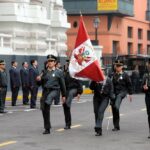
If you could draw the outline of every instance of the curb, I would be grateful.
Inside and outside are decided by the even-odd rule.
[[[83,94],[92,94],[93,93],[92,90],[88,89],[90,88],[86,88],[83,90]],[[11,96],[7,96],[6,99],[6,101],[11,101]],[[38,96],[36,97],[40,98],[42,96],[42,92],[38,92]],[[22,100],[22,95],[18,95],[17,101],[18,100]]]

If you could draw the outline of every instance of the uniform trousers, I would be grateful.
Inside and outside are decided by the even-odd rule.
[[[44,123],[44,126],[45,130],[50,130],[51,126],[50,117],[50,111],[51,105],[53,101],[58,94],[59,94],[58,91],[59,90],[46,91],[48,90],[44,91],[43,89],[43,95],[44,105],[42,111]]]
[[[5,107],[5,101],[7,90],[7,88],[6,87],[2,87],[0,90],[0,112],[3,112]]]
[[[23,98],[23,104],[27,104],[29,101],[29,87],[27,86],[22,86]]]
[[[119,121],[120,123],[120,115],[119,111],[121,103],[123,99],[126,95],[126,92],[121,92],[118,94],[116,94],[116,96],[114,100],[113,99],[112,109],[113,119],[113,123],[115,128],[120,128]]]
[[[60,103],[60,90],[58,90],[58,94],[54,100],[54,104],[57,105]]]
[[[67,97],[66,101],[63,105],[64,113],[65,117],[65,121],[67,127],[68,125],[70,127],[72,122],[71,115],[71,105],[73,98],[77,96],[77,89],[71,89],[67,91]]]
[[[19,87],[13,87],[12,90],[12,106],[15,106],[16,104],[17,99],[19,90]]]
[[[150,92],[149,92],[145,94],[145,100],[147,112],[148,118],[149,130],[150,132]]]
[[[109,97],[101,97],[103,96],[100,97],[94,96],[93,103],[94,108],[95,120],[95,128],[102,128],[102,122],[104,117],[104,113],[109,103]]]
[[[30,88],[31,94],[31,98],[30,107],[32,108],[36,107],[36,103],[38,91],[38,86],[33,86],[35,87]]]

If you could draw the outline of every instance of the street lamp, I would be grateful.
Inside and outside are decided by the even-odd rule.
[[[97,30],[98,32],[98,28],[100,21],[100,20],[98,16],[96,16],[93,21],[93,25],[95,29],[95,41],[98,45],[98,38],[97,37],[98,35]]]

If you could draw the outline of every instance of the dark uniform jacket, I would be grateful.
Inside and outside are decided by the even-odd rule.
[[[132,86],[131,80],[127,73],[123,72],[119,74],[118,73],[114,73],[113,78],[112,76],[112,80],[114,88],[114,93],[117,94],[122,93],[120,92],[125,92],[130,94],[131,95],[133,91]]]
[[[66,90],[65,83],[64,79],[63,72],[58,69],[56,69],[51,71],[49,70],[45,70],[43,73],[41,80],[43,89],[47,90],[47,89],[51,90],[55,90],[60,89],[62,94],[62,96],[66,96]]]
[[[20,87],[20,73],[18,69],[13,67],[9,70],[10,76],[10,80],[11,88],[16,87]]]
[[[68,90],[73,89],[77,89],[77,94],[82,94],[83,93],[83,89],[81,81],[71,77],[68,71],[67,71],[64,76],[65,76],[66,89]]]
[[[0,71],[0,88],[4,88],[7,87],[7,83],[8,85],[7,80],[7,75],[5,71],[4,72]]]
[[[32,66],[29,70],[29,83],[30,87],[38,87],[38,83],[36,79],[39,74],[38,68],[36,68]]]
[[[22,68],[20,71],[21,80],[22,86],[29,86],[29,69]]]
[[[113,85],[111,80],[108,76],[106,79],[106,82],[105,80],[101,82],[98,82],[92,81],[90,85],[90,89],[93,90],[94,90],[94,96],[99,97],[105,96],[106,97],[113,98]]]

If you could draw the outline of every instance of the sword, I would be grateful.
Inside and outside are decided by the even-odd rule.
[[[107,126],[107,130],[109,130],[110,121],[110,117],[108,119]],[[111,116],[111,106],[109,104],[108,111],[110,116]]]

